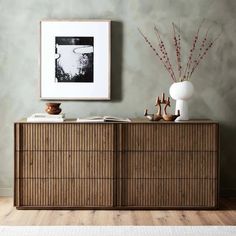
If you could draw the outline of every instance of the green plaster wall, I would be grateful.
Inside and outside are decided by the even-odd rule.
[[[179,22],[184,33],[183,41],[183,48],[185,53],[190,45],[192,35],[202,18],[207,18],[206,24],[213,24],[212,32],[218,33],[222,27],[222,35],[192,79],[195,89],[195,94],[190,103],[190,113],[193,118],[209,118],[219,121],[221,126],[221,192],[227,194],[236,194],[236,188],[236,77],[236,0],[230,0],[96,0],[0,0],[0,106],[1,110],[0,141],[0,194],[11,194],[13,183],[13,122],[19,119],[44,110],[44,102],[39,100],[39,21],[43,19],[112,19],[112,101],[71,101],[63,102],[62,107],[67,116],[74,117],[101,114],[135,117],[143,115],[144,108],[153,109],[153,104],[156,96],[160,95],[163,91],[167,93],[171,84],[171,80],[156,58],[144,42],[137,30],[138,26],[149,36],[151,40],[155,42],[155,36],[152,29],[154,23],[158,24],[165,40],[169,39],[171,35],[171,21]]]

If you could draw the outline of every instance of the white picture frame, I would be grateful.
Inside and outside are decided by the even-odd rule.
[[[111,86],[110,87],[111,43],[111,20],[44,20],[40,22],[40,39],[41,43],[40,50],[40,100],[110,100]]]

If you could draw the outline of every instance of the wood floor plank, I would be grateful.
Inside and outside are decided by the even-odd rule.
[[[107,210],[109,211],[101,210],[97,211],[93,210],[51,210],[18,210],[13,207],[13,199],[8,197],[0,197],[0,225],[236,225],[236,198],[224,199],[221,200],[221,208],[218,210],[206,210],[202,211],[196,210],[184,210],[186,211],[178,210],[161,210],[151,211]]]
[[[157,211],[151,211],[152,218],[154,223],[153,225],[166,225],[170,224],[171,218],[170,220],[170,215],[169,211],[161,211],[155,212]]]
[[[181,216],[182,222],[185,222],[185,225],[192,225],[194,226],[203,225],[203,222],[201,218],[197,212],[198,211],[182,211],[180,212]]]

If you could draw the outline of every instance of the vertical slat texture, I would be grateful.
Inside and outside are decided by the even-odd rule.
[[[217,206],[218,176],[218,127],[216,123],[156,123],[88,124],[68,123],[58,124],[20,123],[15,125],[15,206],[54,207],[110,207],[114,206],[155,207],[213,207]]]
[[[21,142],[21,138],[20,136],[22,132],[20,130],[20,125],[18,124],[14,124],[14,204],[15,206],[19,206],[20,204],[20,195],[19,197],[20,191],[20,185],[19,187],[20,182],[18,180],[20,176],[20,151],[19,153]]]
[[[21,185],[15,189],[17,206],[59,207],[62,206],[68,207],[91,206],[112,206],[113,204],[114,159],[114,124],[60,124],[22,123],[16,125],[16,143],[15,147],[16,153],[16,186]],[[23,129],[21,138],[19,128]],[[20,194],[22,200],[17,200]]]
[[[182,151],[217,151],[217,144],[215,131],[216,129],[216,124],[200,123],[184,123],[179,124],[154,123],[146,123],[142,124],[132,123],[130,124],[124,124],[126,136],[124,144],[123,151]]]
[[[123,169],[122,176],[119,177],[122,181],[123,200],[121,205],[128,206],[173,207],[212,207],[216,206],[216,200],[217,190],[215,187],[218,180],[217,169],[218,155],[217,138],[216,131],[217,125],[206,123],[188,123],[174,124],[158,123],[140,124],[134,123],[124,125],[125,129],[122,143],[123,143],[121,160],[123,159],[121,168]]]

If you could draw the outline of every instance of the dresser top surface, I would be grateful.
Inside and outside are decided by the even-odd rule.
[[[117,123],[117,124],[121,123],[125,123],[129,124],[136,123],[155,124],[219,124],[217,123],[219,122],[208,119],[194,119],[186,121],[176,121],[178,122],[172,121],[163,121],[165,120],[157,121],[149,121],[148,119],[142,118],[130,118],[131,122],[95,122],[97,121],[91,122],[77,122],[75,118],[73,119],[65,119],[65,121],[63,122],[27,122],[26,118],[24,118],[14,123],[37,123],[35,124],[42,123],[46,123],[50,124],[53,123],[57,124],[61,123],[61,124],[71,123],[75,124],[75,123],[79,124],[83,123],[90,124],[97,123],[101,124],[108,123],[113,123],[113,124]]]

